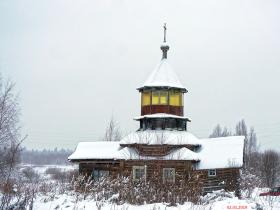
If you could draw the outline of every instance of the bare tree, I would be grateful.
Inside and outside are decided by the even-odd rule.
[[[239,186],[241,190],[242,196],[242,197],[246,198],[250,198],[251,197],[253,192],[256,187],[261,187],[262,185],[262,179],[258,176],[254,174],[253,174],[249,171],[248,170],[243,168],[241,171],[241,173],[239,179]]]
[[[19,160],[20,145],[24,138],[21,137],[19,122],[20,111],[17,97],[14,92],[15,84],[9,81],[5,83],[1,77],[0,79],[0,184],[0,189],[3,193],[0,203],[0,209],[6,209],[8,205],[11,200],[10,194],[12,189],[13,184],[13,175],[15,167]]]
[[[247,129],[248,131],[247,126],[244,119],[241,120],[241,121],[237,123],[235,130],[235,135],[242,136],[248,137],[247,136],[248,134]]]
[[[103,138],[104,141],[120,141],[121,139],[121,133],[118,125],[113,117],[111,117],[108,127],[106,129],[105,134]]]
[[[19,121],[19,109],[18,102],[17,98],[14,93],[14,84],[10,82],[4,84],[2,78],[0,81],[0,173],[1,177],[5,177],[7,170],[12,166],[13,168],[14,161],[18,160],[18,155],[14,154],[19,152],[19,148],[18,144],[22,141],[21,140]]]
[[[273,150],[267,150],[262,154],[262,158],[261,170],[262,177],[268,187],[274,187],[277,181],[278,176],[277,178],[279,172],[280,160],[279,156],[277,152]]]
[[[222,137],[230,136],[231,134],[231,133],[225,126],[222,130],[222,127],[218,124],[213,130],[209,137],[211,138]]]
[[[242,136],[246,137],[245,138],[244,147],[244,154],[245,168],[246,168],[251,171],[254,170],[255,170],[255,172],[259,165],[258,161],[259,155],[259,151],[258,153],[259,147],[257,143],[257,137],[255,131],[253,127],[251,127],[249,132],[248,134],[248,129],[244,119],[241,120],[238,124],[237,122],[235,135]]]

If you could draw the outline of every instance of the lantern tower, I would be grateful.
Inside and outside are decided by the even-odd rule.
[[[140,121],[140,130],[183,130],[183,131],[187,130],[187,121],[191,121],[188,118],[184,117],[184,94],[187,93],[186,88],[182,85],[177,76],[168,62],[167,55],[168,49],[169,51],[169,46],[166,41],[166,23],[164,26],[164,40],[160,48],[162,51],[162,58],[160,62],[155,69],[141,87],[138,89],[141,94],[141,116],[134,119]]]

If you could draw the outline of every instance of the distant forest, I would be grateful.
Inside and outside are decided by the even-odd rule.
[[[62,165],[69,164],[67,157],[73,152],[72,150],[64,149],[58,149],[56,148],[52,150],[47,149],[39,150],[29,150],[24,148],[21,153],[21,163],[25,164],[44,165]]]

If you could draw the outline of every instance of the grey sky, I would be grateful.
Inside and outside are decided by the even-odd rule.
[[[140,114],[140,98],[136,88],[141,85],[160,60],[161,54],[159,47],[162,40],[162,24],[167,21],[167,38],[170,45],[169,61],[185,86],[190,91],[185,96],[185,114],[193,120],[189,125],[189,130],[199,137],[207,137],[217,122],[233,129],[237,121],[244,118],[248,125],[254,126],[263,148],[280,148],[280,86],[279,82],[280,74],[280,5],[279,1],[238,0],[230,1],[172,1],[90,0],[86,1],[60,0],[40,1],[36,0],[14,1],[0,0],[0,70],[3,75],[15,81],[21,98],[23,127],[29,136],[24,144],[30,148],[44,148],[65,147],[74,149],[78,141],[98,140],[103,134],[112,113],[125,133],[135,130],[139,124],[131,119]]]

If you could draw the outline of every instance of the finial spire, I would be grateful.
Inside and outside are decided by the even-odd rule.
[[[167,52],[169,49],[169,47],[166,43],[166,33],[167,29],[166,24],[165,22],[163,27],[164,29],[164,38],[162,46],[161,44],[161,49],[163,54],[162,55],[162,59],[167,59]]]
[[[166,24],[165,22],[163,27],[164,29],[164,44],[166,41],[166,31],[167,29]]]

